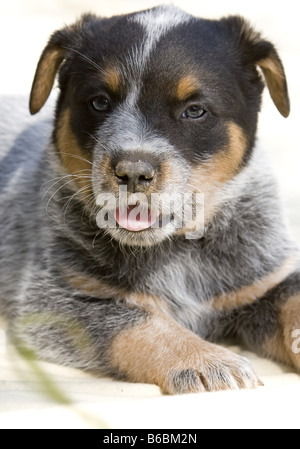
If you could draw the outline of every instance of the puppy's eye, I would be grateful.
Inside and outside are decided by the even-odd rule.
[[[97,112],[107,112],[110,107],[110,101],[104,96],[99,96],[93,99],[92,99],[90,103],[92,108]]]
[[[194,104],[196,105],[191,105],[190,107],[186,109],[182,115],[182,118],[189,119],[200,119],[204,117],[206,115],[207,111],[199,105]]]

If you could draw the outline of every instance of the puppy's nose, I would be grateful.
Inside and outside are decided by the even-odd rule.
[[[117,179],[119,184],[127,185],[128,191],[133,192],[141,192],[147,190],[153,184],[155,177],[155,169],[153,165],[149,162],[144,161],[140,160],[136,161],[124,160],[118,163],[115,168],[115,175]]]

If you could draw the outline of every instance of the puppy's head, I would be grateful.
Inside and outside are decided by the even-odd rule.
[[[240,17],[231,17],[215,21],[194,18],[174,7],[165,6],[134,14],[103,19],[87,14],[74,25],[54,33],[40,59],[33,84],[29,109],[33,115],[42,108],[50,93],[57,73],[61,92],[58,102],[54,139],[62,167],[69,174],[73,175],[77,188],[82,193],[82,201],[98,205],[99,223],[108,222],[106,231],[123,244],[144,246],[153,245],[198,226],[197,196],[204,196],[204,214],[199,214],[206,224],[215,214],[218,192],[243,169],[251,157],[255,136],[263,86],[261,70],[277,110],[286,118],[289,113],[289,100],[284,70],[274,46],[265,40]],[[187,204],[192,206],[193,212],[186,214]]]

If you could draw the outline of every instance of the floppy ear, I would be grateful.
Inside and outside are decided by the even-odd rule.
[[[65,56],[65,51],[62,45],[55,44],[50,41],[42,54],[37,67],[30,95],[30,112],[32,115],[39,112],[46,102],[51,92],[54,82],[56,74]]]
[[[263,71],[270,94],[272,99],[278,110],[284,117],[288,117],[290,112],[290,103],[289,99],[287,83],[284,68],[281,61],[278,56],[277,51],[273,48],[269,53],[268,56],[258,61],[257,63]]]
[[[284,117],[288,117],[290,110],[290,104],[286,77],[283,65],[277,52],[274,46],[271,42],[267,41],[262,38],[261,34],[255,31],[246,20],[239,16],[232,16],[224,19],[230,28],[232,36],[239,40],[239,44],[243,52],[242,56],[243,62],[247,65],[255,65],[260,67],[262,71],[272,99],[278,110]]]
[[[81,31],[84,29],[85,24],[89,22],[94,16],[89,14],[86,14],[78,21],[74,25],[65,28],[54,33],[51,37],[39,60],[31,90],[30,99],[30,114],[37,114],[46,102],[51,92],[55,79],[57,73],[62,63],[70,51],[75,50],[74,46],[80,44],[82,35]]]

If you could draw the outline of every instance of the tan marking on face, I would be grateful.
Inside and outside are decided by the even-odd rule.
[[[179,101],[183,101],[187,100],[190,96],[197,92],[199,88],[199,81],[194,77],[190,75],[186,75],[188,76],[183,77],[179,82],[176,89],[176,96]]]
[[[42,108],[50,94],[55,78],[58,69],[64,57],[65,51],[60,48],[49,48],[48,50],[39,62],[36,73],[32,88],[30,100],[30,110],[31,114],[36,114]]]
[[[217,154],[213,162],[215,169],[213,175],[213,182],[217,182],[222,184],[227,182],[233,178],[239,171],[241,165],[247,148],[247,141],[245,135],[243,131],[238,125],[231,121],[228,125],[227,130],[229,139],[229,143],[226,149]]]
[[[92,174],[92,161],[81,149],[70,127],[70,121],[71,113],[69,108],[63,112],[59,118],[56,136],[58,149],[62,163],[68,173],[72,174],[74,176],[74,180],[80,189],[82,189],[82,196],[85,198],[93,193],[91,176]]]
[[[204,227],[210,222],[219,208],[219,197],[224,185],[235,177],[239,172],[247,147],[247,140],[242,129],[233,122],[227,124],[228,145],[222,149],[214,156],[210,159],[202,163],[197,164],[195,168],[192,168],[188,184],[188,191],[197,194],[202,194],[204,203]],[[194,229],[199,228],[199,224],[195,222],[189,225],[189,230],[183,229],[177,233],[182,234],[188,232],[194,225]]]
[[[196,168],[200,178],[200,182],[204,181],[210,185],[221,185],[231,180],[239,171],[247,148],[247,139],[242,129],[235,122],[229,122],[227,126],[228,143],[225,148],[221,148],[219,152],[209,160]]]
[[[297,264],[298,257],[291,257],[286,260],[280,268],[274,272],[262,278],[252,285],[243,287],[236,291],[221,295],[213,299],[211,304],[214,310],[219,311],[226,311],[251,304],[265,295],[269,291],[285,280],[289,275],[293,273]]]
[[[120,73],[117,68],[113,67],[110,67],[105,70],[104,75],[104,81],[108,87],[112,92],[116,93],[120,90],[121,86],[121,77]]]

